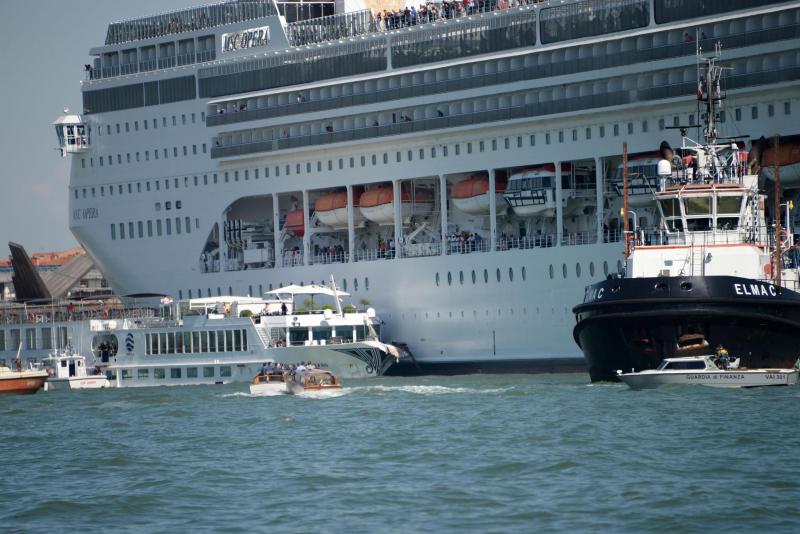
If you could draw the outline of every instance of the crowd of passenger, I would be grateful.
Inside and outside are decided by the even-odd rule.
[[[448,249],[451,254],[458,253],[466,253],[479,251],[483,251],[483,244],[484,240],[480,235],[472,232],[463,231],[459,233],[453,233],[447,236]]]
[[[317,365],[309,361],[308,362],[302,361],[297,364],[292,363],[286,364],[278,362],[265,362],[260,370],[258,376],[261,377],[278,373],[282,374],[287,373],[291,376],[293,376],[297,373],[305,371],[317,369]]]
[[[413,6],[401,10],[391,11],[385,10],[375,16],[375,23],[378,30],[391,30],[465,16],[526,5],[540,4],[543,0],[446,0],[441,2],[428,2],[417,7]]]
[[[333,245],[325,247],[326,246],[321,247],[318,245],[314,245],[313,254],[315,258],[315,263],[322,263],[326,264],[331,263],[342,263],[346,261],[346,257],[344,247],[341,245]]]

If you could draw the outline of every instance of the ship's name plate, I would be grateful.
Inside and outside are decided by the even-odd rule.
[[[99,209],[95,207],[88,207],[86,208],[81,208],[73,209],[72,216],[73,221],[90,220],[99,218]]]
[[[745,284],[737,283],[732,285],[736,295],[747,296],[767,296],[776,297],[778,294],[776,287],[772,285],[757,283]]]
[[[228,33],[222,35],[222,53],[267,46],[270,43],[270,26],[256,28],[243,30],[238,32]]]

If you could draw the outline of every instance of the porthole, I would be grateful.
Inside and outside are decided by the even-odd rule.
[[[486,269],[485,268],[483,272],[484,282],[488,284],[488,270]]]
[[[448,285],[452,285],[452,276],[451,272],[448,272],[447,275]]]
[[[607,277],[609,273],[609,270],[607,261],[604,261],[603,264],[604,277]]]
[[[514,278],[513,272],[513,268],[509,268],[509,282],[513,282],[513,276]]]
[[[581,274],[581,267],[580,263],[576,263],[576,277],[579,278],[580,278]]]
[[[549,277],[551,280],[554,279],[554,266],[551,264],[550,263],[549,270]]]
[[[366,292],[367,291],[369,291],[369,281],[368,277],[365,277],[364,284]],[[323,285],[325,284],[320,284]]]
[[[523,266],[521,269],[521,273],[522,279],[524,282],[526,279],[526,267]]]
[[[496,278],[498,283],[502,282],[501,281],[501,272],[499,268],[497,268],[496,271]]]
[[[464,283],[464,275],[463,271],[459,271],[459,279],[460,285],[463,285]]]
[[[476,282],[476,272],[473,270],[472,269],[471,275],[473,286]]]
[[[593,277],[595,276],[595,267],[593,262],[590,262],[589,267],[590,276]]]
[[[567,277],[567,268],[566,264],[562,264],[562,275],[565,280]]]
[[[437,272],[435,276],[435,283],[438,288],[440,285],[440,274]]]

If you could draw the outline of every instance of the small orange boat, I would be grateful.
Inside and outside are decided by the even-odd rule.
[[[43,370],[20,370],[14,371],[4,365],[0,365],[0,394],[15,394],[19,395],[34,394],[39,390],[43,388],[44,384],[48,377],[48,373]]]

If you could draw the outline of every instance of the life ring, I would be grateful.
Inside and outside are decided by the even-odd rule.
[[[374,369],[371,365],[367,365],[366,367],[366,371],[368,374],[372,374],[376,371]]]

